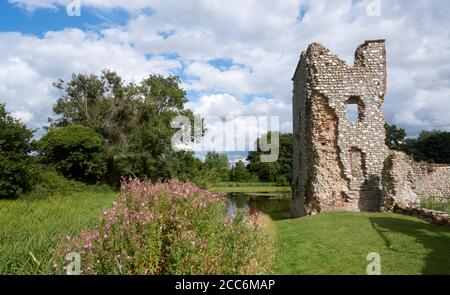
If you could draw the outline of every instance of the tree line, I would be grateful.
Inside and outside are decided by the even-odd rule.
[[[65,182],[59,177],[87,184],[106,183],[117,188],[122,178],[133,176],[155,180],[164,180],[175,177],[183,181],[190,180],[204,187],[223,181],[287,181],[290,173],[286,171],[289,159],[274,164],[260,163],[258,159],[259,151],[249,153],[247,166],[242,160],[231,167],[226,155],[215,152],[208,152],[204,160],[200,160],[191,152],[174,150],[171,145],[171,138],[175,131],[169,124],[177,116],[182,115],[194,119],[194,113],[185,107],[187,100],[185,91],[180,88],[180,79],[175,76],[150,75],[139,83],[125,83],[117,73],[105,69],[100,75],[74,74],[68,81],[60,80],[52,85],[60,91],[60,95],[53,107],[54,119],[49,118],[45,136],[37,140],[33,140],[34,130],[30,130],[21,122],[8,113],[4,104],[0,104],[0,198],[13,198],[31,190],[35,186],[43,183],[48,186]],[[287,156],[291,148],[287,146],[281,151],[281,158]],[[281,135],[282,142],[288,140],[290,135]]]
[[[224,181],[257,181],[274,182],[280,185],[289,185],[292,179],[292,169],[293,137],[291,133],[280,133],[279,158],[274,162],[261,162],[261,151],[257,140],[258,150],[249,152],[246,161],[240,160],[230,166],[227,155],[209,151],[202,162],[193,152],[173,150],[170,140],[176,129],[171,128],[170,123],[175,116],[184,115],[194,120],[194,113],[185,107],[187,100],[185,91],[180,87],[179,77],[172,76],[151,75],[138,83],[125,83],[117,73],[105,69],[100,75],[73,74],[69,81],[58,80],[54,85],[61,93],[53,107],[54,119],[49,119],[45,134],[40,140],[33,140],[34,130],[27,129],[25,125],[7,112],[4,104],[0,104],[0,198],[13,198],[33,189],[37,185],[49,186],[61,183],[66,179],[88,184],[103,183],[118,187],[122,178],[132,176],[154,180],[164,180],[175,177],[183,181],[190,180],[203,187],[214,185]],[[408,138],[404,129],[386,124],[386,143],[390,148],[403,151],[411,155],[417,160],[439,163],[450,163],[450,133],[441,131],[422,131],[418,138]],[[270,141],[271,135],[270,131],[267,136]]]
[[[448,132],[437,130],[428,131],[424,130],[420,132],[418,138],[408,138],[405,129],[393,125],[385,124],[386,132],[386,144],[390,149],[402,151],[411,156],[418,161],[423,161],[431,163],[450,163],[450,132]]]

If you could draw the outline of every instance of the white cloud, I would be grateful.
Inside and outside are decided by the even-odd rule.
[[[256,138],[266,133],[268,130],[289,132],[292,127],[290,121],[290,117],[285,113],[291,111],[289,106],[280,101],[258,97],[249,102],[243,101],[227,93],[222,93],[211,95],[205,95],[195,102],[190,102],[186,105],[197,114],[204,118],[207,131],[204,140],[203,151],[212,150],[222,151],[226,150],[229,151],[233,149],[239,151],[253,149]],[[278,126],[271,126],[272,117],[277,122]]]
[[[16,111],[10,114],[17,119],[23,122],[23,123],[27,123],[28,122],[33,118],[33,114],[31,112],[25,111]]]
[[[101,70],[106,68],[117,71],[127,81],[138,81],[152,73],[170,74],[174,71],[178,71],[181,66],[180,62],[158,56],[148,59],[134,50],[128,45],[105,40],[96,33],[86,33],[77,29],[68,29],[58,32],[49,32],[42,38],[13,33],[0,33],[0,101],[5,101],[9,110],[18,114],[32,114],[24,117],[30,127],[35,128],[42,127],[47,121],[47,117],[52,114],[51,109],[58,96],[51,84],[59,79],[68,79],[72,73],[92,73],[99,74]]]
[[[412,136],[423,128],[450,129],[450,82],[450,66],[450,35],[448,14],[450,1],[403,0],[382,1],[381,17],[371,17],[366,14],[366,6],[371,1],[291,0],[277,2],[262,0],[243,1],[237,0],[218,1],[132,0],[126,1],[84,0],[82,9],[93,7],[100,9],[120,8],[129,11],[131,18],[125,26],[113,25],[97,33],[69,30],[48,33],[42,38],[12,34],[0,34],[0,95],[16,110],[33,112],[35,122],[48,112],[55,97],[48,83],[54,79],[67,76],[73,72],[97,72],[104,67],[116,69],[128,79],[139,79],[152,71],[166,74],[172,71],[181,71],[184,87],[202,93],[219,93],[217,97],[202,97],[191,103],[192,107],[219,113],[223,110],[240,109],[239,114],[279,113],[284,130],[290,129],[292,86],[291,78],[301,52],[313,41],[321,42],[351,65],[355,48],[366,39],[387,38],[388,70],[388,90],[384,107],[387,120],[405,127]],[[9,0],[30,10],[40,8],[63,9],[68,1],[60,0]],[[207,62],[216,58],[230,58],[234,64],[229,69],[219,70]],[[36,100],[46,104],[38,114],[27,106]],[[19,83],[11,79],[10,71],[24,77]],[[299,19],[300,7],[307,8],[306,14]],[[176,53],[176,59],[161,57],[168,53]],[[141,13],[144,8],[151,8],[154,14]],[[144,56],[149,53],[155,56],[148,61]],[[201,107],[201,101],[209,105]],[[169,35],[160,34],[171,31]]]

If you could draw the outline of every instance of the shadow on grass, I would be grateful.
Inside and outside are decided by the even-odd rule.
[[[448,227],[427,224],[421,221],[408,220],[390,217],[386,216],[387,217],[370,217],[370,220],[374,229],[378,232],[385,242],[386,245],[390,250],[393,242],[387,237],[386,233],[395,232],[407,235],[415,238],[416,242],[422,244],[429,252],[425,259],[425,264],[422,270],[422,274],[450,274],[450,228]]]

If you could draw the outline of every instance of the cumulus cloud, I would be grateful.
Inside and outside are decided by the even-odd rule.
[[[352,65],[355,48],[366,39],[386,39],[388,59],[388,90],[383,107],[387,121],[405,127],[410,135],[415,135],[422,129],[438,128],[450,130],[450,69],[447,62],[450,58],[449,1],[431,1],[381,0],[381,16],[369,16],[366,12],[367,6],[372,0],[313,1],[309,0],[289,0],[276,2],[263,0],[241,1],[237,0],[219,1],[132,0],[126,1],[84,0],[82,9],[122,9],[129,12],[129,20],[125,25],[111,24],[94,32],[74,29],[47,33],[41,38],[10,33],[0,33],[0,97],[6,100],[13,110],[32,113],[31,122],[38,122],[47,113],[55,97],[49,82],[60,77],[66,77],[73,72],[96,72],[105,67],[112,68],[128,79],[139,79],[151,72],[180,74],[184,88],[200,94],[189,103],[197,112],[209,112],[223,116],[235,112],[241,115],[270,113],[280,115],[282,130],[289,131],[291,126],[292,75],[300,54],[311,42],[318,41]],[[28,10],[43,9],[64,9],[69,0],[8,0]],[[223,58],[230,60],[231,64],[225,68],[218,67],[209,61]],[[10,73],[24,77],[17,82]],[[42,108],[32,108],[37,104],[42,104]]]
[[[255,143],[256,139],[271,130],[276,131],[289,131],[292,127],[290,120],[286,120],[286,113],[291,111],[289,106],[280,101],[260,97],[256,97],[248,103],[227,93],[221,93],[219,94],[207,95],[201,96],[199,100],[195,102],[190,102],[186,105],[192,109],[205,120],[206,134],[203,141],[203,145],[200,150],[205,151],[210,150],[229,151],[233,151],[255,150]]]
[[[126,81],[139,81],[151,73],[158,73],[167,75],[177,71],[181,66],[180,62],[159,56],[148,59],[143,55],[138,53],[128,45],[105,40],[97,34],[90,32],[86,33],[77,29],[67,29],[62,31],[46,33],[43,38],[28,36],[17,33],[0,33],[0,100],[6,102],[9,110],[17,114],[23,114],[22,118],[32,128],[39,128],[47,122],[47,117],[52,115],[51,109],[59,94],[51,85],[60,78],[68,79],[72,73],[93,73],[98,74],[105,68],[117,71]]]

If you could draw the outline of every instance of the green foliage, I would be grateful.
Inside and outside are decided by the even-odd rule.
[[[259,182],[260,185],[255,184],[251,183],[241,182],[239,183],[234,183],[233,185],[229,184],[229,186],[222,186],[222,183],[215,187],[211,188],[212,191],[220,193],[262,193],[267,194],[276,193],[291,192],[291,186],[278,186],[274,183],[265,183]]]
[[[429,197],[427,198],[425,198],[421,199],[421,208],[429,209],[434,210],[446,212],[448,214],[450,214],[450,202],[445,202],[437,200],[435,199],[437,198]]]
[[[96,132],[102,135],[108,142],[117,143],[127,137],[133,127],[138,121],[138,112],[135,100],[138,95],[137,87],[133,84],[124,85],[122,79],[114,72],[108,70],[104,70],[101,76],[82,74],[73,74],[71,80],[67,82],[60,80],[53,85],[61,91],[61,96],[57,101],[53,108],[54,113],[60,116],[56,121],[51,122],[53,126],[64,127],[72,124],[88,126]]]
[[[230,180],[236,182],[238,182],[257,181],[257,176],[253,174],[250,173],[247,169],[243,161],[239,159],[239,161],[235,163],[235,165],[231,168],[230,173]]]
[[[275,235],[268,219],[258,215],[249,216],[241,212],[232,220],[226,217],[225,203],[221,196],[200,189],[191,183],[182,183],[176,180],[172,180],[166,183],[158,183],[142,182],[135,179],[123,184],[120,198],[113,205],[112,209],[104,212],[102,218],[96,226],[62,242],[55,250],[55,273],[64,273],[63,266],[68,263],[63,258],[70,252],[76,252],[81,254],[81,269],[84,274],[256,274],[266,272],[271,265]]]
[[[205,176],[207,175],[210,182],[213,185],[219,182],[229,180],[229,173],[230,171],[228,158],[226,154],[221,154],[213,151],[209,151],[206,155],[203,165],[203,173]]]
[[[437,129],[432,131],[422,131],[417,139],[408,139],[405,141],[404,148],[405,152],[413,156],[417,160],[421,161],[425,161],[433,163],[450,163],[450,132],[438,131]]]
[[[47,274],[52,271],[52,254],[50,250],[58,243],[68,235],[74,234],[85,228],[91,227],[98,221],[101,210],[108,208],[116,197],[116,193],[104,187],[88,186],[83,191],[64,196],[58,195],[47,198],[31,193],[33,197],[26,196],[13,200],[0,200],[0,275],[16,275]],[[31,254],[35,257],[36,261],[32,259]]]
[[[450,163],[450,132],[439,132],[439,133],[428,136],[423,140],[421,146],[423,155],[426,161],[438,163]]]
[[[450,163],[450,132],[446,132],[438,130],[427,131],[423,130],[419,135],[418,138],[406,138],[407,136],[406,132],[403,128],[399,128],[395,125],[385,124],[386,134],[386,145],[391,149],[403,151],[412,156],[418,161],[426,161],[432,163]]]
[[[248,181],[243,182],[231,181],[229,182],[221,182],[217,184],[217,187],[267,187],[274,186],[277,184],[273,183],[267,182],[251,181],[247,182]]]
[[[11,117],[4,107],[6,106],[0,103],[0,198],[14,198],[23,192],[28,191],[31,187],[31,172],[29,168],[29,158],[28,154],[31,150],[31,146],[30,142],[33,132],[29,130],[19,121]]]
[[[250,172],[256,174],[261,181],[276,182],[284,185],[290,183],[292,176],[292,167],[293,137],[291,133],[280,133],[279,138],[279,156],[277,161],[273,162],[261,162],[261,154],[265,154],[259,149],[259,144],[260,138],[257,139],[258,146],[258,150],[249,152],[246,160],[250,162],[247,167]],[[271,132],[268,135],[269,142],[271,139]]]
[[[164,77],[160,75],[151,75],[137,84],[133,83],[125,84],[115,72],[104,70],[101,76],[80,74],[74,74],[69,82],[61,80],[53,85],[61,91],[61,95],[54,107],[54,112],[61,117],[52,123],[53,126],[83,125],[89,127],[102,136],[106,143],[105,147],[107,158],[107,171],[106,180],[111,184],[118,186],[121,176],[128,176],[132,175],[154,179],[166,179],[175,176],[185,179],[185,171],[173,163],[181,156],[171,148],[171,139],[176,130],[171,128],[170,124],[173,118],[179,115],[185,115],[193,121],[195,115],[189,110],[185,109],[184,105],[187,101],[185,91],[179,87],[180,81],[176,76]],[[186,158],[180,160],[194,161]],[[179,172],[181,175],[174,174]]]
[[[67,178],[90,183],[94,183],[102,178],[106,171],[106,160],[104,152],[104,139],[88,127],[77,125],[71,125],[67,127],[52,128],[36,145],[43,158],[44,162],[52,167]]]
[[[71,194],[76,192],[80,192],[86,190],[87,186],[83,183],[68,179],[59,174],[55,171],[48,167],[44,165],[38,164],[33,164],[31,168],[33,176],[33,188],[31,192],[26,195],[26,197],[36,198],[40,198],[53,197],[58,195],[63,196]]]
[[[385,143],[390,149],[397,150],[401,150],[404,142],[407,135],[405,129],[401,128],[399,128],[395,125],[390,125],[386,123],[385,125],[386,135]]]

